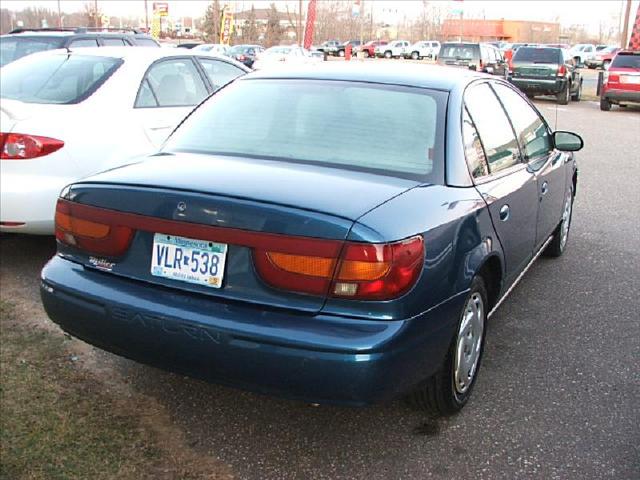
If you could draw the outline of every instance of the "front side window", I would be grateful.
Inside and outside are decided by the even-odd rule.
[[[197,109],[169,139],[165,150],[237,156],[321,165],[354,170],[360,170],[441,184],[444,178],[444,121],[447,93],[424,89],[352,82],[308,80],[253,79],[239,81],[222,90]]]
[[[71,42],[69,46],[71,48],[97,47],[98,45],[97,39],[79,39]]]
[[[119,38],[115,38],[103,37],[102,42],[104,46],[126,46],[128,45],[123,39]]]
[[[191,59],[177,59],[165,60],[151,66],[145,76],[147,84],[143,83],[140,88],[135,106],[139,108],[151,106],[143,104],[142,98],[149,99],[143,90],[149,88],[157,101],[157,105],[152,106],[164,107],[192,106],[199,103],[207,96],[208,92],[202,79]]]
[[[21,61],[4,66],[0,78],[0,93],[3,98],[13,99],[28,103],[55,104],[72,104],[81,102],[93,92],[122,64],[122,60],[108,57],[60,54],[61,55],[48,55],[40,58],[28,57]]]
[[[200,58],[198,60],[204,69],[215,91],[234,80],[236,78],[244,74],[245,72],[235,66],[223,61]]]
[[[511,126],[500,103],[490,87],[487,83],[471,87],[465,94],[465,103],[470,116],[478,131],[488,161],[490,173],[495,173],[519,163],[520,157],[518,145]]]
[[[524,152],[526,162],[542,156],[548,155],[552,149],[552,143],[550,134],[546,125],[535,110],[517,93],[509,87],[497,84],[494,88],[510,118]]]

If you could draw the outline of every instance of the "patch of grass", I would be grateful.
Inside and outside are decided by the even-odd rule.
[[[12,305],[0,300],[0,479],[28,479],[179,478],[214,478],[213,472],[194,471],[193,459],[188,456],[181,462],[175,452],[164,452],[162,442],[139,418],[145,413],[129,405],[115,393],[106,391],[101,384],[76,365],[63,335],[29,327],[18,318]]]

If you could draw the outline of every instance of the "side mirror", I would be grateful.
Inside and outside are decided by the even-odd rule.
[[[553,133],[553,137],[555,148],[561,151],[565,151],[570,152],[578,151],[582,149],[584,145],[583,139],[578,135],[574,133],[565,131],[557,131]]]

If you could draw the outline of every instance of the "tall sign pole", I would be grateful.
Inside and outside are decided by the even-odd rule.
[[[305,49],[309,49],[313,42],[314,32],[314,28],[316,16],[316,4],[317,0],[309,0],[307,11],[307,16],[305,25],[304,36],[304,42],[303,46]]]
[[[620,45],[623,49],[627,47],[628,32],[628,28],[631,8],[631,0],[627,0],[626,4],[625,15],[624,19],[623,28],[620,41]]]

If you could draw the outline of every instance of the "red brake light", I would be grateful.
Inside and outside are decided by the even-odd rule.
[[[566,74],[566,67],[564,64],[560,64],[558,68],[557,73],[558,76],[562,76]]]
[[[56,151],[64,146],[64,141],[46,137],[16,133],[0,133],[0,159],[11,160],[31,159],[47,155]]]
[[[55,233],[57,240],[63,243],[74,246],[86,252],[114,257],[122,256],[128,248],[134,233],[132,228],[105,221],[96,222],[92,218],[91,211],[92,207],[85,206],[62,200],[58,200],[55,217]]]
[[[328,247],[323,254],[313,255],[294,255],[255,249],[254,260],[257,272],[269,284],[277,288],[304,293],[362,300],[386,300],[396,298],[410,289],[415,283],[422,269],[424,254],[424,244],[421,236],[417,236],[402,241],[384,244],[372,244],[349,242],[345,244],[340,255],[332,254]],[[336,245],[337,242],[328,240],[327,244]]]

